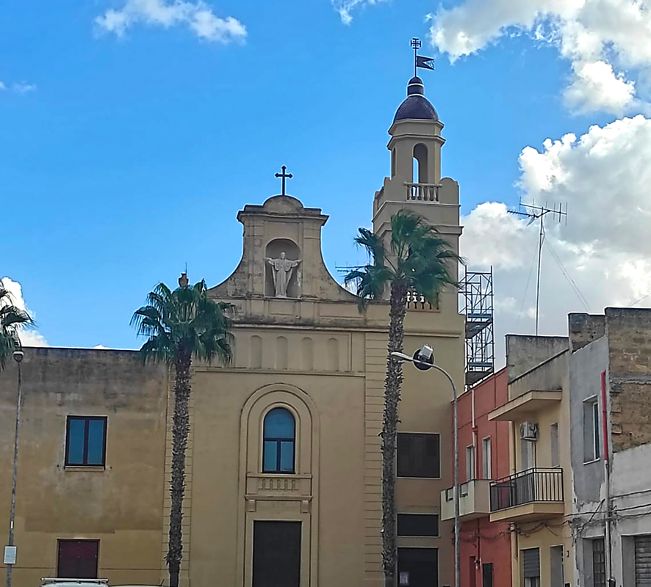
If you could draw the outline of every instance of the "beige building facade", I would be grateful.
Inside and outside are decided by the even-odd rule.
[[[573,512],[570,430],[569,339],[564,337],[522,336],[508,335],[507,341],[508,401],[490,414],[489,420],[511,422],[511,475],[491,484],[491,522],[506,522],[511,523],[512,587],[561,587],[574,584],[574,544],[570,521]]]
[[[194,365],[191,407],[192,434],[188,451],[182,577],[183,586],[266,587],[274,575],[287,587],[379,587],[384,584],[381,566],[381,465],[380,440],[387,341],[388,303],[375,301],[361,311],[358,298],[335,282],[323,262],[321,232],[327,218],[320,209],[306,207],[295,197],[280,195],[243,208],[237,216],[243,227],[243,258],[231,276],[211,290],[211,295],[234,306],[234,359],[229,366]],[[41,577],[61,574],[62,570],[90,569],[113,582],[158,583],[167,578],[163,560],[168,532],[171,392],[170,375],[163,366],[142,366],[136,352],[59,349],[27,349],[23,364],[24,418],[19,461],[15,587],[35,587]],[[450,522],[439,523],[439,493],[451,483],[450,385],[440,376],[406,368],[400,415],[397,493],[400,573],[410,587],[452,585],[452,539]],[[460,233],[458,184],[441,176],[442,123],[424,95],[423,83],[415,77],[390,129],[391,173],[372,201],[374,231],[388,239],[390,217],[401,208],[420,213],[446,236],[457,252]],[[464,319],[458,313],[456,291],[445,291],[435,308],[412,294],[405,323],[407,352],[427,342],[435,348],[437,360],[462,388]],[[7,508],[16,396],[16,365],[0,374],[0,398],[2,479],[0,483],[0,504]]]

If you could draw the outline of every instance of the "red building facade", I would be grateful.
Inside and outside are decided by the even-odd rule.
[[[487,414],[508,401],[507,372],[506,367],[459,396],[460,505],[461,537],[461,584],[465,587],[502,587],[511,585],[511,541],[508,522],[490,523],[490,481],[508,476],[510,472],[509,446],[510,442],[509,422],[489,421]],[[448,490],[442,497],[442,519],[450,519],[453,515],[452,491]]]

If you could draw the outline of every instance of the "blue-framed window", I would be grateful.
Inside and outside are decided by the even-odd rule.
[[[66,466],[105,466],[107,418],[95,416],[67,416],[65,462]]]
[[[269,411],[265,417],[263,425],[263,473],[295,473],[295,444],[296,428],[294,416],[288,409],[278,407]]]

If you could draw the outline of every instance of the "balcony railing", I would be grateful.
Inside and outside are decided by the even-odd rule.
[[[563,471],[559,468],[547,469],[536,468],[526,470],[503,479],[491,483],[490,492],[490,498],[491,512],[495,512],[509,508],[532,503],[549,502],[563,502],[564,497],[563,488]]]
[[[406,192],[406,197],[407,201],[422,201],[439,202],[438,192],[441,186],[439,184],[419,183],[405,182]]]
[[[425,296],[413,290],[407,291],[406,301],[406,305],[407,309],[412,310],[425,310],[429,311],[438,309],[438,305],[432,305],[425,297]]]

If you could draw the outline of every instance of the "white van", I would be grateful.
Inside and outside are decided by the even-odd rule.
[[[41,587],[162,587],[159,585],[116,585],[110,586],[107,579],[77,579],[55,578],[44,578],[42,580]]]
[[[42,578],[41,587],[108,587],[109,584],[108,579],[85,579],[51,578]]]

